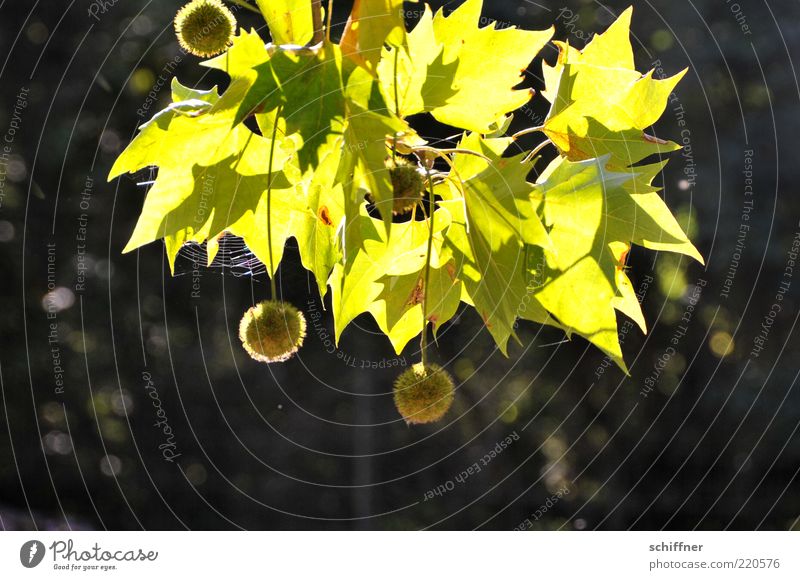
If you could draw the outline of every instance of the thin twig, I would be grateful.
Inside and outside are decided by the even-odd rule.
[[[260,10],[256,7],[250,4],[244,0],[227,0],[231,3],[247,9],[258,14],[261,14]]]
[[[429,220],[429,231],[424,279],[423,298],[422,308],[423,312],[423,324],[421,346],[421,354],[423,367],[427,367],[427,352],[428,342],[427,338],[428,330],[428,297],[430,277],[431,262],[433,246],[435,219],[435,199],[433,182],[430,165],[426,163],[426,171],[428,179],[428,187],[429,191],[428,202],[430,215]]]
[[[269,177],[267,193],[267,228],[268,246],[270,265],[270,273],[271,295],[272,300],[277,300],[276,278],[272,242],[272,208],[271,204],[272,194],[272,187],[274,178],[273,171],[275,145],[277,137],[278,124],[282,110],[282,104],[277,109],[273,126],[272,139],[270,147],[269,164]]]

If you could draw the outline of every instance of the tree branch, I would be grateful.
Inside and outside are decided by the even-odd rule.
[[[312,0],[312,10],[314,33],[312,44],[316,45],[324,41],[324,31],[322,15],[322,9],[321,0]]]

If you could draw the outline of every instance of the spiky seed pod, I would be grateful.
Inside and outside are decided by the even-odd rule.
[[[269,363],[286,361],[294,355],[302,345],[306,334],[306,320],[302,313],[292,305],[272,300],[262,302],[247,311],[240,322],[239,336],[245,349],[254,360]]]
[[[424,189],[424,180],[417,167],[413,164],[403,159],[398,159],[394,167],[390,168],[390,172],[393,189],[393,213],[396,215],[404,214],[412,210],[414,206],[422,200],[422,193]]]
[[[399,412],[408,424],[422,424],[434,422],[440,420],[450,408],[454,400],[454,384],[449,374],[438,365],[432,364],[425,366],[421,363],[417,363],[400,375],[394,384],[394,402]]]
[[[219,0],[193,0],[179,10],[175,19],[175,30],[180,44],[187,52],[200,57],[211,57],[221,53],[230,45],[233,39],[237,23],[233,13]]]

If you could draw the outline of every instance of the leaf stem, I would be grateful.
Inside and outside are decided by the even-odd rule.
[[[333,4],[333,0],[328,0],[327,11],[326,37],[328,42],[332,41],[331,40],[331,35],[330,37],[332,24]]]
[[[426,172],[428,180],[428,184],[429,194],[428,198],[429,212],[429,232],[425,267],[422,309],[423,313],[423,323],[421,345],[422,366],[427,366],[428,328],[428,297],[434,233],[435,209],[435,201],[433,181],[430,167],[426,163]]]
[[[550,139],[547,139],[538,145],[523,159],[523,163],[526,163],[530,161],[540,152],[548,145],[552,143]]]
[[[528,128],[520,131],[512,135],[512,139],[517,139],[522,136],[534,133],[543,131],[545,127],[543,126],[538,126],[536,127]]]
[[[399,106],[398,79],[397,72],[399,53],[399,48],[395,47],[394,70],[394,90],[395,110],[395,114],[400,118]],[[395,131],[392,150],[392,159],[394,166],[396,166],[397,146],[397,139],[398,133]]]
[[[279,105],[275,117],[273,125],[272,138],[270,146],[269,163],[268,169],[269,173],[269,178],[267,192],[267,228],[268,248],[270,264],[270,272],[271,298],[277,300],[276,275],[272,242],[272,188],[274,177],[273,173],[274,155],[279,120],[282,111],[283,105]]]
[[[472,155],[480,158],[487,162],[491,163],[491,159],[481,153],[465,149],[456,148],[444,149],[440,149],[427,146],[419,146],[414,148],[415,151],[431,153],[444,158],[446,154],[459,154]]]
[[[256,7],[255,7],[244,0],[227,0],[231,3],[247,9],[258,14],[261,14],[260,10]]]
[[[395,113],[398,117],[401,117],[399,105],[398,75],[399,47],[394,48],[395,53],[394,64],[394,87]]]

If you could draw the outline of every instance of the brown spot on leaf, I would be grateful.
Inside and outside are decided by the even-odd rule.
[[[648,142],[663,145],[668,143],[668,141],[663,140],[653,136],[643,133],[643,139]]]
[[[418,280],[416,285],[411,294],[407,303],[408,305],[413,306],[421,304],[424,298],[424,282],[422,276]]]
[[[616,267],[616,269],[621,271],[625,269],[627,257],[630,251],[631,247],[629,244],[620,256],[619,261]]]
[[[319,219],[327,226],[334,226],[333,222],[331,218],[329,209],[324,205],[319,208]]]

